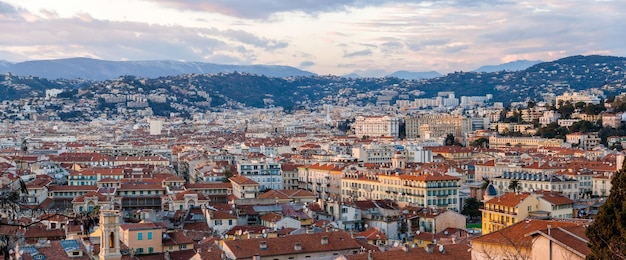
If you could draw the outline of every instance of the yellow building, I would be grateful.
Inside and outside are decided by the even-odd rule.
[[[573,215],[574,201],[560,194],[545,191],[547,192],[529,193],[512,192],[506,193],[501,196],[492,198],[486,201],[482,213],[482,234],[488,234],[512,225],[521,221],[527,218],[541,218],[545,219],[552,218],[572,218]]]

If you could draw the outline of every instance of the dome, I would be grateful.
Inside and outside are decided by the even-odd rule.
[[[487,196],[497,196],[497,191],[495,187],[490,183],[487,188],[486,191]]]

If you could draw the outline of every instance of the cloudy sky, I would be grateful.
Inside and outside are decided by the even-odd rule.
[[[356,71],[373,76],[398,70],[451,72],[473,70],[482,65],[493,65],[522,59],[551,61],[565,56],[596,54],[626,56],[626,2],[622,0],[450,0],[446,1],[374,0],[108,0],[0,0],[0,59],[15,62],[28,60],[87,57],[109,60],[180,60],[235,64],[268,64],[293,66],[320,74],[342,75]]]

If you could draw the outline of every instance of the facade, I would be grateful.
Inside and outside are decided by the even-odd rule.
[[[555,174],[535,173],[525,171],[523,172],[505,172],[499,177],[493,178],[492,182],[500,195],[508,190],[510,192],[514,190],[509,190],[509,186],[512,181],[517,181],[518,185],[516,191],[524,192],[547,191],[558,192],[571,199],[578,199],[582,192],[579,185],[580,181],[576,179],[571,178],[566,175]]]
[[[468,133],[472,131],[472,122],[471,118],[459,115],[439,114],[431,114],[427,115],[422,115],[406,118],[406,137],[415,139],[417,138],[428,139],[445,138],[449,134],[451,134],[458,138],[462,138]]]
[[[535,193],[524,193],[510,192],[486,201],[483,209],[481,209],[482,213],[482,230],[483,234],[488,234],[500,230],[531,217],[538,218],[573,218],[574,201],[557,194],[545,192],[539,194]]]
[[[560,139],[552,139],[533,137],[511,137],[489,136],[489,146],[493,148],[498,148],[516,146],[529,148],[550,147],[561,147],[564,142]]]
[[[587,93],[581,92],[567,92],[556,97],[556,107],[559,108],[562,104],[566,102],[570,102],[573,105],[579,102],[582,102],[588,104],[600,104],[601,100],[601,98],[594,94]]]
[[[147,222],[145,223],[138,223],[124,224],[119,227],[120,240],[130,248],[134,250],[135,255],[159,253],[163,252],[162,243],[163,234],[166,228],[165,223],[157,223]]]
[[[239,175],[235,175],[229,179],[232,185],[232,194],[236,197],[240,199],[252,199],[256,198],[259,192],[259,184],[255,181],[252,180],[244,176]]]
[[[443,208],[458,211],[460,211],[460,207],[459,192],[461,179],[457,177],[440,174],[424,174],[420,175],[402,174],[374,174],[346,173],[342,181],[342,198],[366,199],[394,199],[401,202],[409,202],[421,207],[438,208]]]
[[[278,163],[270,159],[265,159],[263,160],[239,160],[237,164],[237,171],[239,175],[244,176],[258,183],[259,187],[259,190],[272,189],[283,189],[283,183],[281,165]]]
[[[387,116],[357,116],[353,126],[356,136],[360,138],[365,136],[374,137],[397,137],[399,134],[400,118]]]

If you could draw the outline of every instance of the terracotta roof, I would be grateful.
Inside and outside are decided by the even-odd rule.
[[[424,248],[410,248],[405,251],[399,248],[393,248],[385,251],[377,252],[371,252],[372,258],[376,260],[431,260],[454,259],[471,259],[471,253],[467,244],[452,244],[444,246],[444,253],[439,252],[437,247],[432,248],[432,253],[428,253]],[[345,256],[347,260],[367,260],[370,253],[368,252],[364,252],[359,254]]]
[[[236,176],[232,176],[229,180],[230,180],[238,184],[249,185],[258,185],[258,183],[257,182],[246,177],[241,175],[234,175]]]
[[[185,244],[189,244],[193,243],[193,240],[186,236],[182,230],[177,230],[177,231],[166,233],[169,237],[170,238],[164,238],[162,242],[164,246],[177,245]]]
[[[540,235],[545,237],[567,247],[571,248],[583,257],[591,253],[591,250],[588,246],[588,240],[585,234],[585,226],[570,226],[568,227],[563,227],[539,230],[531,233],[530,235],[535,236]]]
[[[260,217],[262,221],[271,222],[273,223],[278,221],[282,219],[284,217],[280,214],[279,214],[272,212],[270,212]]]
[[[316,197],[315,194],[309,191],[298,189],[295,189],[291,190],[271,190],[261,194],[257,197],[260,199],[268,198],[289,199],[305,197]]]
[[[174,200],[179,201],[180,201],[184,200],[184,196],[187,195],[192,195],[194,194],[198,196],[198,200],[207,200],[207,198],[203,195],[191,190],[185,190],[187,191],[176,193],[174,196]]]
[[[519,222],[503,229],[472,239],[472,243],[478,242],[494,244],[499,244],[506,246],[524,247],[528,248],[532,246],[532,237],[527,235],[536,231],[546,229],[549,224],[554,229],[562,227],[582,226],[582,224],[571,222],[547,220],[527,220],[525,221]]]
[[[76,186],[56,185],[51,185],[53,186],[49,186],[48,189],[50,191],[93,191],[97,190],[97,186],[95,185],[88,185]]]
[[[342,231],[330,232],[310,234],[303,234],[272,238],[249,239],[243,240],[227,240],[223,242],[225,247],[229,248],[237,259],[250,258],[256,255],[263,257],[282,255],[301,254],[306,253],[323,252],[343,250],[359,250],[361,246],[347,233]],[[263,241],[267,248],[262,250],[260,246]],[[323,243],[323,238],[327,238],[327,243]],[[295,246],[299,244],[299,249]]]
[[[487,204],[499,205],[502,206],[515,207],[528,197],[530,196],[530,193],[521,193],[509,192],[497,197],[495,197],[484,203]]]
[[[540,197],[538,198],[545,200],[554,205],[559,205],[574,204],[574,201],[562,195],[550,192],[546,191],[548,192],[542,192]]]
[[[160,229],[165,229],[166,227],[165,223],[159,222],[148,222],[144,223],[132,223],[124,224],[120,225],[120,228],[124,230],[139,230]]]
[[[355,236],[361,236],[365,238],[367,240],[387,240],[387,236],[383,233],[378,228],[374,227],[371,227],[366,230],[355,234]]]

